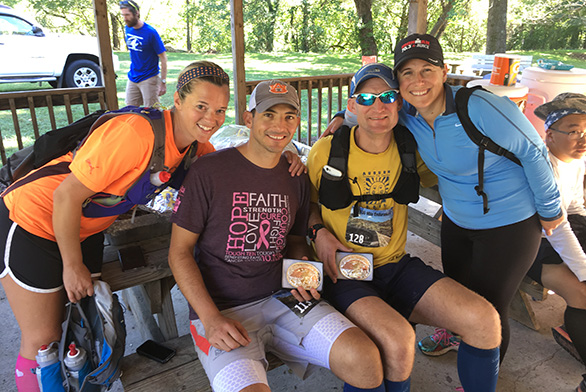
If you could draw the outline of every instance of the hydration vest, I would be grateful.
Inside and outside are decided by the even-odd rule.
[[[150,174],[170,169],[164,165],[165,151],[165,141],[166,133],[164,115],[159,109],[128,106],[119,110],[106,112],[100,115],[89,127],[89,131],[78,126],[74,132],[84,135],[83,139],[73,151],[75,156],[76,151],[81,147],[94,130],[112,118],[122,115],[131,114],[138,115],[148,120],[154,135],[154,145],[150,160],[146,170],[129,188],[124,195],[115,195],[104,193],[97,193],[86,200],[82,207],[82,216],[94,218],[119,215],[128,211],[136,205],[147,203],[168,186],[178,188],[182,182],[197,150],[197,140],[192,144],[180,164],[166,183],[159,185],[152,184],[150,180]],[[16,181],[3,192],[2,196],[21,186],[46,176],[70,173],[69,162],[60,162],[53,165],[45,165],[35,172]],[[55,156],[56,157],[69,153],[72,149],[68,149]],[[60,137],[59,130],[55,130],[52,135]],[[95,116],[95,113],[85,117]],[[26,168],[30,171],[34,167]],[[36,142],[34,148],[38,148]]]
[[[368,202],[392,198],[400,204],[416,203],[419,199],[419,190],[420,178],[417,171],[416,154],[416,143],[414,138],[405,126],[397,124],[392,131],[399,151],[402,168],[399,178],[391,193],[362,195],[357,196],[352,193],[350,182],[356,183],[357,179],[348,179],[347,170],[351,131],[348,126],[343,126],[334,133],[332,138],[328,166],[335,168],[340,172],[341,176],[332,175],[332,171],[324,167],[319,188],[319,202],[330,210],[336,210],[348,207],[353,203]]]

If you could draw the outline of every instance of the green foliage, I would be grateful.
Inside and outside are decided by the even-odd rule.
[[[442,46],[445,51],[466,52],[475,52],[482,51],[486,42],[486,21],[483,17],[486,13],[487,1],[477,0],[453,0],[453,8],[447,13],[447,23],[444,31],[441,37]],[[429,10],[428,21],[434,21],[438,19],[442,13],[445,0],[440,1],[442,2],[434,1],[429,3]]]
[[[55,31],[88,35],[95,36],[95,20],[93,10],[93,0],[54,0],[50,1],[42,0],[27,0],[35,11],[37,21],[43,26]],[[107,0],[108,5],[111,10],[118,10],[118,0]]]
[[[397,42],[406,35],[407,21],[407,16],[409,1],[405,0],[394,0],[390,1],[382,0],[374,0],[372,10],[374,25],[374,33],[378,48],[379,53],[392,53]]]
[[[507,48],[512,50],[551,49],[565,48],[570,49],[586,49],[586,3],[582,0],[525,0],[514,5],[511,9],[512,19],[509,25]]]
[[[354,8],[337,0],[303,0],[299,1],[277,0],[248,0],[244,6],[244,14],[246,41],[247,50],[255,52],[290,51],[306,53],[310,52],[323,53],[330,50],[337,51],[355,51],[358,46],[355,29],[355,25],[357,20]]]
[[[355,0],[245,0],[243,9],[246,51],[261,53],[281,52],[322,53],[335,52],[359,54],[360,50],[358,31],[360,23],[357,13]],[[190,26],[190,50],[199,53],[231,53],[231,24],[229,0],[158,0],[141,2],[141,18],[156,28],[165,43],[175,48],[187,48],[187,26]],[[509,0],[508,50],[572,48],[586,48],[586,11],[585,0]],[[489,0],[428,0],[428,32],[433,28],[439,33],[445,50],[459,52],[478,52],[484,50],[486,39],[486,18]],[[56,31],[96,35],[91,0],[0,0],[5,4],[29,9],[42,25]],[[373,32],[379,55],[392,54],[395,45],[407,32],[409,0],[372,0]],[[110,13],[118,18],[117,29],[121,23],[118,0],[107,0]]]
[[[229,1],[225,0],[201,0],[191,4],[186,5],[182,15],[186,16],[189,15],[194,27],[192,38],[192,50],[198,52],[231,52],[231,28],[230,5]]]

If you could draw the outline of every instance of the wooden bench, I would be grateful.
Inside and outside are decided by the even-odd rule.
[[[143,339],[153,339],[159,341],[163,341],[179,337],[171,294],[171,290],[175,284],[167,259],[170,240],[170,224],[167,217],[149,213],[137,216],[132,224],[126,219],[117,220],[106,232],[106,239],[114,243],[112,233],[123,226],[128,228],[118,233],[116,238],[124,237],[122,243],[109,245],[105,248],[102,271],[102,279],[110,284],[113,291],[123,290],[123,300],[130,308],[137,321],[137,327]],[[131,246],[140,246],[145,256],[146,266],[123,271],[118,256],[118,249]]]
[[[122,370],[121,381],[125,392],[133,392],[183,391],[208,392],[212,391],[207,377],[197,357],[191,336],[189,334],[163,343],[167,346],[176,350],[176,354],[169,362],[162,364],[134,353],[123,358],[121,366]],[[267,358],[270,370],[283,365],[282,361],[269,352]]]
[[[476,54],[472,56],[474,62],[472,65],[472,71],[478,75],[482,76],[492,72],[494,60],[495,55],[480,54]],[[525,56],[520,56],[521,60],[519,70],[520,74],[526,68],[531,66],[533,57],[523,55]]]
[[[447,76],[447,82],[449,85],[460,86],[466,86],[469,81],[481,79],[483,78],[481,76],[473,75],[468,75],[458,74],[448,73]]]
[[[510,317],[524,325],[537,331],[540,327],[538,321],[532,308],[532,301],[541,301],[547,298],[547,290],[543,286],[526,276],[521,283],[514,297],[510,307]],[[441,207],[433,217],[411,206],[409,206],[408,221],[408,228],[411,232],[436,245],[441,247],[440,231],[441,233],[441,219],[442,211]],[[421,187],[420,190],[420,196],[441,205],[441,197],[436,187],[428,188]]]
[[[0,93],[0,111],[10,111],[18,149],[24,149],[23,135],[21,131],[21,124],[31,123],[35,140],[41,135],[40,131],[46,132],[74,122],[74,111],[75,105],[81,105],[84,115],[90,114],[90,104],[95,103],[99,104],[100,109],[106,109],[105,96],[105,88],[100,86],[95,88],[77,88],[25,91]],[[51,129],[40,129],[37,114],[38,108],[47,108]],[[59,107],[64,107],[67,120],[67,124],[58,125],[55,109]],[[6,164],[7,157],[4,141],[6,134],[2,135],[2,129],[0,129],[0,153],[3,165]],[[23,114],[21,109],[26,109]]]

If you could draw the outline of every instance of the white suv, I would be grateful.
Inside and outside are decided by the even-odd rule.
[[[0,83],[31,82],[47,82],[54,87],[94,87],[103,85],[99,63],[99,51],[97,38],[93,37],[44,32],[42,28],[32,19],[22,16],[8,6],[0,5]],[[115,70],[119,70],[119,61],[117,56],[113,55],[114,66]]]

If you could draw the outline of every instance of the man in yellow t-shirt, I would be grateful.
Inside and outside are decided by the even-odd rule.
[[[405,252],[407,225],[407,205],[397,203],[392,197],[380,200],[352,201],[346,208],[329,209],[320,202],[319,192],[324,170],[330,154],[332,135],[317,141],[309,154],[308,167],[312,188],[308,235],[314,242],[316,252],[329,278],[325,281],[324,295],[333,305],[367,333],[375,341],[382,355],[387,391],[407,391],[410,387],[410,375],[414,361],[415,335],[411,323],[420,323],[446,327],[459,333],[467,345],[459,354],[459,373],[464,389],[472,391],[495,391],[498,373],[500,334],[499,316],[488,301]],[[394,134],[402,101],[392,69],[381,64],[368,64],[359,70],[352,80],[348,109],[357,115],[358,125],[351,130],[347,167],[348,180],[354,196],[386,194],[393,190],[401,174],[402,165]],[[368,253],[373,254],[374,270],[372,281],[348,280],[337,279],[336,251]],[[436,179],[417,156],[417,168],[423,185],[432,185]],[[346,385],[345,391],[359,390]],[[426,76],[421,76],[423,87]]]

